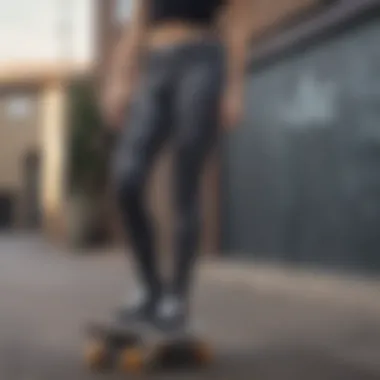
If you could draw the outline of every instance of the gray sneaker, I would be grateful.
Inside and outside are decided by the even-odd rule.
[[[181,298],[173,296],[165,296],[158,305],[154,321],[153,322],[156,328],[160,330],[162,333],[172,335],[181,334],[185,332],[187,325],[188,316],[187,309],[187,304]]]

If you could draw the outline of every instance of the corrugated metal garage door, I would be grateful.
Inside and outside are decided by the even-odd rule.
[[[316,45],[249,75],[247,90],[247,114],[243,127],[226,138],[224,147],[223,168],[223,249],[230,252],[243,252],[258,258],[281,260],[297,263],[321,263],[328,266],[380,269],[380,23],[376,20]]]

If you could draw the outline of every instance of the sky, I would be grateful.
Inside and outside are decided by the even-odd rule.
[[[94,13],[93,0],[0,0],[0,63],[8,63],[28,61],[54,61],[64,58],[82,63],[92,60],[94,52]],[[66,25],[64,30],[61,25]]]

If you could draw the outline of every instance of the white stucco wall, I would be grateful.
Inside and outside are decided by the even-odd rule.
[[[62,59],[69,59],[76,63],[88,63],[94,58],[94,35],[95,19],[94,15],[95,9],[93,0],[0,0],[0,63],[11,63],[17,61],[37,61],[52,62]]]

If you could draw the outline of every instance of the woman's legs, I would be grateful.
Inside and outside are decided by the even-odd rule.
[[[175,111],[174,128],[174,148],[175,152],[173,180],[174,186],[175,229],[175,263],[171,289],[173,297],[171,299],[172,306],[167,308],[163,313],[168,328],[183,328],[186,321],[193,268],[196,260],[200,231],[200,207],[199,203],[200,181],[207,156],[217,137],[220,99],[220,94],[223,83],[223,57],[220,46],[215,44],[204,45],[200,44],[194,46],[184,53],[183,62],[174,94],[175,100],[174,107]]]
[[[140,279],[145,286],[146,302],[137,311],[138,317],[147,317],[157,323],[162,328],[174,329],[183,327],[187,316],[188,301],[199,238],[199,197],[200,179],[207,155],[217,136],[220,94],[223,83],[223,54],[219,45],[211,43],[196,43],[159,53],[157,61],[149,63],[151,68],[134,105],[131,111],[132,115],[121,136],[115,162],[116,190],[125,226],[129,233]],[[144,191],[146,180],[159,149],[173,131],[175,156],[173,179],[174,187],[173,191],[176,216],[175,225],[175,262],[170,294],[175,297],[165,297],[164,302],[160,302],[159,313],[155,315],[156,308],[161,297],[162,287],[158,272],[158,268],[151,222],[144,205]],[[132,309],[132,316],[136,314]]]
[[[149,317],[153,315],[162,290],[162,285],[159,277],[153,230],[151,224],[152,220],[145,207],[145,184],[157,154],[160,148],[168,137],[170,129],[168,117],[169,113],[167,94],[164,87],[165,79],[153,67],[143,84],[135,102],[131,105],[130,117],[122,132],[115,156],[114,169],[116,193],[120,207],[122,219],[129,236],[140,282],[143,286],[144,301],[135,307],[125,309],[121,316],[125,318],[137,317],[142,318]]]

